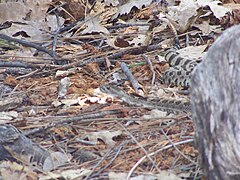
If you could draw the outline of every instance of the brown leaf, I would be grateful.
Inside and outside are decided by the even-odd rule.
[[[111,18],[114,19],[117,17],[119,16],[117,15],[128,14],[130,12],[133,7],[138,7],[136,8],[141,9],[143,5],[144,6],[147,6],[152,2],[148,0],[131,0],[121,6],[118,7],[118,12]]]
[[[12,86],[15,86],[19,84],[19,81],[14,78],[16,77],[10,76],[9,76],[5,78],[4,83],[5,84]]]
[[[101,139],[105,144],[106,142],[106,144],[111,146],[115,144],[115,140],[114,142],[112,138],[118,136],[122,134],[123,133],[119,130],[117,131],[111,132],[107,131],[103,131],[88,133],[90,134],[86,135],[86,138],[90,139],[88,140],[90,141],[97,142],[98,139]]]
[[[66,156],[67,155],[60,152],[54,152],[52,153],[51,154],[44,162],[43,167],[44,172],[45,171],[50,171],[57,168],[58,167],[63,165],[68,161],[68,157]]]
[[[86,21],[85,25],[88,27],[81,32],[83,34],[87,34],[95,32],[99,32],[98,33],[100,32],[105,34],[109,34],[109,31],[104,26],[100,24],[100,20],[99,17],[95,16],[97,17],[89,17],[89,19],[90,20]]]
[[[28,37],[31,37],[31,39],[38,40],[46,40],[46,38],[49,34],[44,33],[50,29],[50,30],[54,30],[57,28],[56,17],[53,15],[48,15],[47,11],[49,7],[49,1],[47,0],[39,0],[37,1],[26,1],[26,3],[20,2],[18,2],[0,3],[0,23],[2,23],[6,21],[21,22],[22,23],[16,23],[9,28],[2,30],[1,33],[3,33],[7,35],[11,35],[16,34],[20,32],[24,32]],[[63,19],[60,17],[60,21],[61,25],[63,23]]]

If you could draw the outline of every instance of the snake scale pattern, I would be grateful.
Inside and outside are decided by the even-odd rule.
[[[130,105],[140,107],[151,109],[158,109],[163,111],[170,112],[177,114],[181,112],[183,112],[187,113],[191,112],[190,103],[189,101],[185,102],[173,99],[164,99],[166,98],[152,99],[150,100],[146,98],[142,97],[138,97],[131,95],[128,94],[121,89],[115,86],[110,85],[108,84],[109,85],[104,85],[100,87],[101,92],[105,93],[122,100],[124,102]]]
[[[180,45],[177,33],[175,29],[171,23],[166,19],[162,20],[167,23],[174,35],[174,43],[173,47],[165,51],[165,60],[170,64],[170,68],[165,71],[162,77],[162,81],[167,84],[176,86],[189,87],[190,80],[192,73],[194,69],[198,64],[196,61],[189,59],[181,57],[177,50],[179,49]],[[99,88],[102,92],[110,95],[120,99],[124,102],[130,105],[152,109],[158,109],[164,111],[176,113],[183,112],[187,113],[191,112],[190,102],[185,102],[177,100],[161,98],[153,100],[153,99],[149,100],[145,98],[133,96],[128,94],[119,88],[115,86],[109,85],[104,85]]]
[[[169,69],[165,71],[162,77],[162,81],[166,84],[168,84],[174,86],[189,87],[190,80],[193,70],[198,64],[195,60],[191,60],[186,58],[181,57],[174,47],[165,52],[165,58],[168,63],[169,63],[170,67]]]
[[[135,106],[142,107],[150,109],[158,109],[164,111],[171,112],[177,114],[180,112],[190,113],[191,111],[190,102],[185,102],[173,99],[167,99],[163,98],[155,99],[148,100],[148,99],[142,97],[138,97],[131,95],[128,94],[119,88],[115,86],[109,85],[105,85],[100,87],[100,89],[102,92],[110,95],[120,99],[124,102],[130,105]],[[199,64],[195,61],[184,58],[182,58],[173,48],[166,51],[165,58],[167,60],[171,67],[166,71],[165,72],[163,78],[164,82],[173,85],[179,85],[184,87],[188,87],[190,79],[193,69]]]
[[[175,86],[189,87],[190,80],[192,73],[193,69],[199,64],[194,60],[188,59],[180,56],[180,55],[177,51],[180,47],[180,45],[178,35],[176,30],[172,24],[170,23],[168,19],[162,18],[161,20],[166,23],[172,32],[174,37],[174,42],[173,47],[165,51],[165,60],[169,63],[170,67],[169,69],[165,71],[162,77],[162,79],[163,83]]]

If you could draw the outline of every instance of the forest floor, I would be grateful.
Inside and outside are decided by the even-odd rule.
[[[177,115],[156,110],[150,110],[139,107],[130,106],[116,98],[100,92],[99,86],[110,83],[120,87],[127,93],[137,93],[131,85],[128,79],[122,71],[121,64],[126,63],[145,96],[152,98],[164,97],[182,99],[188,99],[188,95],[183,95],[178,92],[183,92],[181,87],[171,87],[161,82],[161,75],[170,66],[164,62],[164,50],[172,46],[173,34],[160,18],[167,18],[176,27],[182,47],[180,51],[183,56],[199,60],[223,30],[239,22],[239,5],[233,1],[202,1],[198,0],[164,1],[152,2],[148,0],[131,0],[124,2],[117,0],[91,1],[78,1],[70,0],[56,1],[39,0],[35,1],[0,2],[0,95],[0,122],[2,126],[10,124],[18,129],[22,135],[55,156],[50,160],[37,164],[32,161],[33,154],[26,155],[7,149],[8,153],[14,158],[14,162],[8,158],[0,162],[0,173],[3,179],[109,179],[170,179],[200,179],[202,175],[198,153],[194,145],[194,125],[191,117],[183,113]]]

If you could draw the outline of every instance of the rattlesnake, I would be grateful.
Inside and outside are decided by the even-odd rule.
[[[172,85],[185,87],[189,87],[189,84],[193,69],[199,64],[196,61],[189,59],[181,57],[179,53],[177,51],[180,47],[180,45],[177,32],[173,25],[172,25],[168,19],[164,18],[160,19],[165,22],[168,26],[172,32],[174,36],[174,40],[173,47],[165,51],[165,59],[169,64],[171,67],[167,70],[164,73],[162,77],[162,81],[166,84]]]
[[[176,50],[180,48],[178,36],[176,31],[172,24],[166,19],[162,20],[165,21],[172,31],[174,35],[174,44],[172,48],[166,50],[165,54],[165,58],[171,67],[165,71],[162,77],[162,81],[167,84],[188,87],[193,70],[198,64],[196,61],[181,57]],[[110,85],[104,85],[99,88],[102,92],[113,96],[118,98],[130,105],[132,105],[152,109],[157,109],[169,112],[179,113],[180,112],[184,112],[188,113],[191,112],[190,101],[186,102],[175,100],[161,98],[153,100],[146,99],[146,98],[129,95],[118,87]]]
[[[100,87],[101,92],[108,94],[120,99],[124,102],[130,105],[146,108],[151,109],[158,109],[164,111],[176,113],[183,112],[189,113],[191,110],[190,106],[190,102],[185,102],[173,99],[174,100],[161,98],[157,99],[152,99],[150,100],[142,97],[138,97],[131,95],[129,95],[125,92],[119,88],[115,86],[109,85],[104,85]]]

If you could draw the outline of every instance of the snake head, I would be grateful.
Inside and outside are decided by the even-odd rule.
[[[105,93],[114,97],[120,98],[121,97],[125,95],[126,93],[121,89],[115,86],[108,84],[106,85],[104,85],[100,86],[100,91],[103,93]]]

